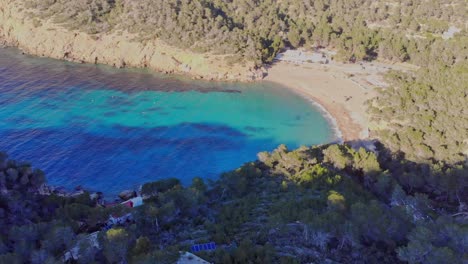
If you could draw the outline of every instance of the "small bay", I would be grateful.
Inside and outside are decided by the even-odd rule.
[[[305,145],[326,143],[336,140],[333,130],[321,112],[304,98],[282,87],[268,83],[230,83],[195,81],[180,77],[170,77],[141,70],[120,70],[105,66],[85,65],[27,56],[14,49],[0,49],[0,151],[5,151],[14,159],[28,161],[45,171],[49,184],[63,186],[69,189],[79,186],[113,195],[124,189],[136,188],[142,183],[170,177],[179,178],[185,184],[189,184],[193,178],[216,179],[222,173],[236,168],[246,162],[255,160],[257,152],[274,150],[279,144],[286,144],[290,149]]]

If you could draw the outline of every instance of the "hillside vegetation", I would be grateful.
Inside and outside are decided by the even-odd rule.
[[[452,164],[464,164],[468,151],[468,111],[466,107],[468,103],[468,63],[466,62],[451,66],[436,63],[431,67],[422,69],[416,73],[399,73],[395,72],[388,75],[389,80],[392,85],[390,88],[380,91],[380,96],[374,100],[373,105],[369,110],[375,121],[381,122],[381,126],[386,128],[378,130],[377,135],[384,140],[385,144],[394,151],[399,151],[406,153],[406,157],[414,161],[429,161],[433,163],[442,162]]]
[[[459,182],[452,186],[440,185],[438,190],[420,189],[414,181],[406,181],[404,170],[411,167],[405,160],[391,160],[385,155],[378,156],[363,149],[355,150],[346,145],[330,145],[318,147],[304,147],[291,152],[283,145],[271,153],[260,153],[258,162],[246,164],[234,171],[225,174],[217,181],[208,185],[199,178],[194,179],[191,186],[182,187],[177,179],[169,179],[144,185],[141,192],[148,198],[143,206],[132,210],[122,207],[103,208],[97,204],[96,196],[85,193],[69,198],[56,195],[41,195],[36,192],[44,179],[40,171],[33,171],[29,165],[7,160],[2,155],[0,178],[2,208],[0,222],[3,227],[0,231],[0,263],[60,263],[65,252],[75,247],[79,249],[78,263],[172,263],[177,259],[179,250],[188,250],[192,244],[214,241],[219,246],[216,251],[200,253],[203,258],[218,263],[308,263],[312,262],[341,263],[462,263],[466,260],[468,229],[466,218],[457,211],[466,205],[468,195]],[[134,222],[123,225],[117,225],[107,231],[103,228],[110,214],[119,216],[132,211]],[[99,230],[96,244],[91,243],[86,234]],[[466,177],[466,171],[452,171],[453,176]]]
[[[161,39],[171,45],[199,52],[211,52],[232,55],[231,61],[254,61],[259,65],[272,60],[283,46],[298,47],[324,46],[339,49],[337,59],[346,60],[374,59],[378,54],[381,58],[396,61],[408,61],[420,65],[427,65],[431,60],[431,55],[444,51],[448,60],[457,60],[459,53],[464,51],[466,56],[466,24],[467,5],[465,0],[452,0],[448,3],[443,0],[382,1],[362,0],[279,0],[250,1],[240,0],[227,1],[217,0],[81,0],[74,1],[60,0],[14,0],[25,2],[32,14],[38,18],[38,24],[41,19],[50,19],[69,28],[96,34],[112,31],[126,31],[138,34],[140,41],[153,38]],[[444,41],[440,35],[452,25],[464,30],[458,36],[465,36],[464,40]]]
[[[198,51],[231,54],[233,60],[254,60],[259,65],[270,61],[282,47],[323,46],[338,48],[337,58],[345,60],[381,58],[396,61],[407,61],[422,66],[415,72],[392,72],[388,74],[389,88],[381,89],[378,96],[369,103],[369,113],[373,121],[371,132],[376,146],[375,151],[351,147],[351,143],[304,147],[291,151],[282,145],[272,152],[259,153],[257,161],[245,164],[238,169],[221,175],[219,180],[208,183],[197,177],[190,186],[182,186],[176,178],[143,185],[142,192],[146,198],[144,206],[133,209],[121,207],[105,208],[99,205],[99,196],[87,192],[71,197],[62,197],[55,193],[41,194],[45,177],[41,171],[32,169],[29,164],[9,160],[6,155],[0,155],[0,256],[0,263],[61,263],[65,252],[73,248],[80,250],[76,263],[174,263],[181,250],[186,251],[194,244],[215,241],[218,250],[199,253],[204,259],[218,263],[468,263],[468,53],[466,29],[447,40],[440,35],[452,25],[464,30],[468,7],[465,0],[368,1],[364,0],[266,1],[104,0],[27,0],[29,11],[40,21],[48,18],[71,29],[96,34],[121,30],[137,33],[141,41],[157,37],[172,45]],[[109,216],[130,213],[134,221],[108,229],[103,228]],[[88,235],[99,230],[96,244],[90,243]]]

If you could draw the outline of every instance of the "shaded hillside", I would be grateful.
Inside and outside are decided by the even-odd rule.
[[[171,263],[177,258],[179,250],[188,250],[192,244],[214,241],[218,246],[216,251],[199,253],[203,258],[218,263],[273,263],[340,262],[393,263],[407,261],[414,263],[440,263],[448,260],[452,263],[461,263],[468,247],[466,240],[468,229],[464,208],[468,195],[464,189],[458,191],[458,199],[438,199],[444,197],[437,190],[416,188],[413,183],[402,182],[401,168],[416,168],[420,165],[401,160],[393,160],[383,154],[378,156],[363,149],[355,150],[343,144],[318,147],[305,147],[289,152],[283,145],[271,153],[259,153],[259,162],[249,163],[234,171],[222,175],[220,180],[208,185],[197,177],[189,187],[183,187],[174,179],[144,185],[142,191],[146,198],[144,206],[133,209],[120,207],[102,208],[97,203],[96,196],[85,193],[69,198],[56,195],[41,195],[36,192],[40,173],[31,173],[30,167],[2,158],[1,184],[2,226],[9,227],[1,229],[0,262],[59,263],[65,252],[78,245],[80,254],[77,263],[118,263],[125,259],[132,263]],[[132,212],[134,221],[108,230],[102,229],[109,215],[121,215]],[[88,234],[100,229],[97,248],[89,244]],[[460,185],[467,175],[461,172]],[[381,148],[379,153],[387,153]]]

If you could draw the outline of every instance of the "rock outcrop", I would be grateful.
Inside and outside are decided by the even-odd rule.
[[[136,35],[121,31],[112,31],[108,33],[92,35],[75,30],[70,30],[49,20],[42,20],[38,23],[21,1],[11,0],[0,0],[0,45],[17,47],[27,54],[84,63],[94,63],[105,64],[120,68],[125,67],[148,68],[159,72],[189,75],[196,79],[242,81],[251,81],[263,78],[264,72],[255,68],[254,63],[239,63],[231,65],[227,61],[228,55],[203,54],[172,47],[157,39],[142,41]]]

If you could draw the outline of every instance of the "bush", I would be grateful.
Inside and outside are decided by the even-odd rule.
[[[165,179],[158,181],[144,184],[141,191],[143,195],[152,196],[157,194],[158,193],[165,192],[175,187],[180,185],[180,180],[175,178],[167,178],[169,179]]]

